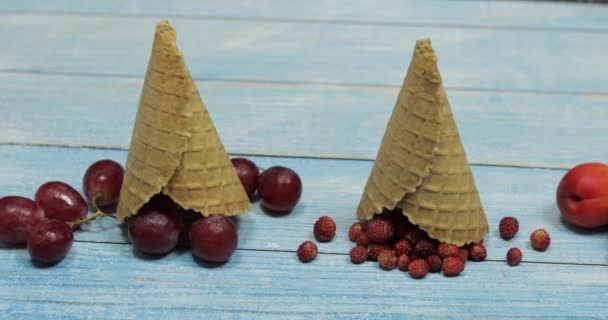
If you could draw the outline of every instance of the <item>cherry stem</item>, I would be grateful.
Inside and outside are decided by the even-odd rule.
[[[115,217],[113,213],[106,213],[100,210],[98,206],[96,205],[95,201],[92,201],[92,204],[96,211],[94,214],[78,220],[68,223],[72,228],[76,227],[82,224],[96,219],[101,217],[108,216]]]

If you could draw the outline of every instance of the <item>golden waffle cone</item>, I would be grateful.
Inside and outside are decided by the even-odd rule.
[[[194,210],[206,216],[212,214],[233,215],[248,211],[250,207],[249,199],[226,152],[204,104],[184,62],[183,57],[176,46],[176,32],[167,21],[161,21],[157,26],[152,51],[136,117],[118,209],[119,221],[136,213],[154,195],[161,192],[169,196],[178,204],[184,208]]]
[[[467,243],[480,241],[488,230],[488,225],[457,129],[437,65],[437,60],[429,39],[417,41],[411,64],[387,127],[380,149],[357,210],[358,219],[368,220],[385,209],[400,208],[412,223],[416,224],[433,238],[460,246]]]

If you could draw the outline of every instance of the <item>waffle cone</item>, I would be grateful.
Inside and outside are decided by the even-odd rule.
[[[167,21],[161,21],[157,26],[151,55],[136,116],[118,208],[118,218],[123,221],[127,216],[135,214],[154,195],[161,192],[169,196],[178,204],[184,208],[196,211],[206,216],[212,214],[233,215],[248,211],[250,207],[249,199],[226,152],[213,123],[176,45],[176,32]]]
[[[429,39],[418,40],[409,69],[384,135],[380,149],[357,210],[357,218],[367,220],[382,212],[384,208],[391,210],[397,208],[401,209],[411,222],[417,225],[435,239],[460,246],[467,243],[480,241],[488,230],[488,224],[452,113],[437,65],[437,60]]]

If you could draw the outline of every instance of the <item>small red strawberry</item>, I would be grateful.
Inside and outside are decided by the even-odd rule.
[[[507,263],[511,266],[515,266],[519,264],[522,260],[522,253],[520,249],[518,248],[510,248],[507,253]]]
[[[411,261],[408,267],[408,270],[411,277],[415,279],[419,279],[423,278],[428,274],[429,270],[429,266],[425,259],[417,259],[412,261]]]
[[[468,259],[469,255],[469,251],[467,248],[461,247],[459,250],[457,258],[463,262],[465,264]]]
[[[371,244],[368,248],[368,259],[374,261],[376,261],[381,252],[385,250],[390,250],[390,247],[386,245],[380,244]]]
[[[433,273],[440,272],[442,268],[442,262],[441,258],[437,255],[430,255],[426,260],[429,266],[429,272]]]
[[[439,244],[438,249],[437,251],[439,256],[444,259],[448,257],[457,257],[459,253],[459,249],[456,245],[444,243],[440,243],[442,244]]]
[[[352,248],[349,253],[351,261],[354,264],[360,264],[366,261],[367,260],[368,252],[366,248],[361,246],[357,246],[357,247]]]
[[[399,256],[397,260],[397,268],[401,271],[408,271],[408,267],[410,263],[410,259],[407,255],[403,254]]]
[[[369,239],[373,243],[384,244],[392,240],[394,235],[394,228],[392,224],[389,220],[382,217],[376,217],[366,223],[365,231]]]
[[[531,234],[530,239],[531,245],[535,250],[540,251],[544,251],[549,247],[551,240],[549,235],[547,231],[543,229],[537,229]]]
[[[348,236],[349,236],[349,240],[355,242],[362,233],[364,232],[362,224],[359,222],[355,222],[357,223],[354,223],[350,226]]]
[[[361,233],[357,239],[356,242],[357,246],[359,246],[368,247],[370,243],[369,239],[365,233]]]
[[[469,258],[473,261],[477,262],[485,260],[487,256],[487,251],[484,245],[480,243],[472,245],[469,249]]]
[[[331,217],[326,216],[322,216],[315,222],[314,227],[314,235],[317,240],[321,242],[327,242],[331,241],[334,237],[336,232],[336,225],[334,221]]]
[[[519,225],[518,220],[514,217],[505,217],[500,220],[499,227],[499,229],[500,235],[503,239],[508,240],[512,239],[515,236],[519,229]]]
[[[318,250],[316,244],[310,241],[304,241],[299,247],[297,251],[297,255],[300,261],[303,262],[309,262],[315,259],[318,253]]]
[[[459,275],[463,270],[464,272],[465,264],[458,258],[453,257],[449,257],[443,260],[443,274],[446,276],[455,276]]]
[[[378,259],[379,265],[382,269],[387,270],[391,270],[397,267],[397,257],[394,251],[392,250],[384,250],[379,254]]]
[[[393,249],[398,257],[404,254],[409,256],[413,250],[412,246],[411,245],[408,240],[403,239],[398,241],[394,244]]]

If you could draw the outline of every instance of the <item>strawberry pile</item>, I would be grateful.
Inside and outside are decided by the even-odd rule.
[[[364,224],[360,222],[353,223],[350,227],[348,235],[350,240],[356,243],[355,247],[350,250],[350,258],[352,263],[359,264],[365,261],[377,261],[380,268],[387,270],[397,269],[404,272],[408,271],[411,277],[417,279],[424,278],[429,272],[434,273],[442,272],[444,276],[456,276],[464,271],[467,260],[478,262],[486,259],[487,251],[482,241],[459,247],[452,244],[442,243],[429,237],[427,233],[411,223],[399,210],[389,213],[378,215]]]

